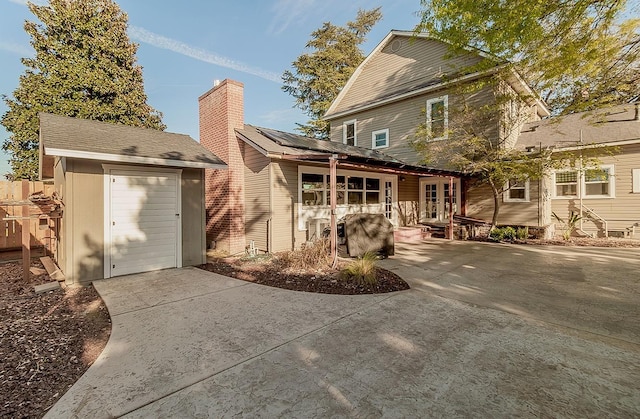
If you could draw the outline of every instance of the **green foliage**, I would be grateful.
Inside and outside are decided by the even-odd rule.
[[[31,44],[35,51],[35,57],[21,59],[26,68],[12,97],[2,97],[9,108],[2,118],[2,123],[11,136],[4,142],[3,148],[11,154],[11,164],[14,178],[37,178],[39,133],[38,112],[47,112],[61,115],[164,130],[160,114],[146,103],[147,97],[144,91],[142,69],[136,62],[137,45],[130,42],[127,34],[128,18],[112,0],[50,0],[47,6],[29,5],[30,10],[41,23],[26,21],[24,28],[31,37]]]
[[[518,227],[516,231],[516,238],[519,240],[525,240],[528,238],[529,234],[529,232],[528,227],[524,226],[526,227]]]
[[[499,227],[492,229],[489,235],[490,238],[497,241],[512,241],[516,238],[517,234],[516,230],[510,226],[504,227]]]
[[[329,22],[325,22],[322,27],[311,33],[311,40],[305,45],[310,52],[302,54],[292,63],[293,71],[285,71],[282,78],[284,84],[282,89],[296,99],[295,106],[301,109],[311,118],[306,125],[298,124],[298,130],[307,136],[322,139],[329,139],[329,123],[322,118],[328,109],[331,103],[346,83],[352,74],[365,57],[359,46],[366,40],[366,36],[377,22],[381,19],[382,15],[379,7],[371,10],[359,10],[356,19],[347,23],[344,27],[336,26]]]
[[[554,212],[552,214],[553,217],[562,224],[562,236],[565,241],[569,241],[576,228],[577,224],[583,217],[571,210],[569,217],[565,220],[560,217]]]
[[[497,227],[492,229],[489,234],[490,238],[496,241],[503,241],[526,240],[528,237],[528,227],[519,227],[515,228],[511,226],[505,226],[503,227]]]
[[[416,30],[428,32],[453,44],[455,52],[471,47],[480,49],[499,59],[512,63],[529,84],[546,100],[554,114],[566,114],[640,99],[640,21],[638,17],[638,5],[624,0],[571,0],[567,1],[547,0],[422,0],[422,19]],[[636,10],[629,10],[628,3],[635,5]]]
[[[372,252],[366,252],[362,257],[350,262],[341,272],[341,277],[346,280],[352,280],[361,285],[374,285],[377,283],[376,270],[376,265],[377,255]]]

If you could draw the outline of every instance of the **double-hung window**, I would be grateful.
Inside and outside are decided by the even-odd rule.
[[[555,197],[562,198],[578,197],[578,174],[577,170],[572,170],[570,171],[559,171],[555,173]]]
[[[582,196],[582,198],[611,198],[615,196],[615,186],[614,165],[605,165],[595,168],[588,168],[583,171],[582,178],[578,170],[567,170],[554,172],[554,198],[576,198]]]
[[[357,146],[357,137],[356,124],[356,120],[352,120],[344,122],[343,127],[343,143],[349,145],[353,146]]]
[[[372,131],[372,149],[384,148],[389,146],[389,129],[382,129],[384,130]]]
[[[446,139],[448,135],[448,96],[439,97],[427,100],[426,111],[426,115],[427,131],[429,138],[433,140]]]
[[[605,197],[613,197],[613,165],[608,165],[593,169],[586,169],[584,175],[584,198]]]
[[[513,179],[515,180],[509,180],[505,186],[505,191],[503,195],[503,202],[529,202],[530,199],[529,194],[529,180],[520,181]]]

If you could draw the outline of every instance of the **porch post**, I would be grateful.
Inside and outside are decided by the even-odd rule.
[[[329,160],[330,172],[330,244],[332,267],[337,267],[337,233],[336,212],[337,198],[336,194],[337,170],[337,155],[333,154]]]
[[[449,241],[454,239],[453,226],[453,213],[454,215],[453,206],[453,186],[454,182],[452,176],[450,176],[449,179],[449,198],[448,196],[449,204],[449,232],[448,237]]]

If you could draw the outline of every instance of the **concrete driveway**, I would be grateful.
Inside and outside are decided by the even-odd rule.
[[[251,284],[192,268],[162,271],[98,281],[94,284],[107,303],[113,322],[112,337],[98,360],[49,412],[48,417],[366,417],[540,417],[636,417],[640,415],[639,271],[638,250],[611,250],[489,245],[476,243],[435,241],[400,247],[396,256],[381,263],[405,276],[413,288],[407,291],[377,296],[337,296],[294,292]]]

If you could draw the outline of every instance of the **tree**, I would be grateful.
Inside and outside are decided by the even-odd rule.
[[[498,223],[502,193],[528,180],[542,179],[550,170],[571,166],[595,166],[599,156],[615,153],[616,149],[608,147],[587,147],[577,152],[559,152],[552,149],[538,149],[533,152],[513,147],[522,126],[527,121],[530,107],[526,105],[527,97],[509,88],[504,81],[511,70],[507,67],[500,71],[474,82],[451,83],[446,126],[434,131],[433,125],[426,122],[419,125],[412,144],[426,164],[460,171],[471,178],[476,186],[488,185],[492,193],[494,206],[491,224],[492,230]],[[486,96],[492,96],[492,100],[487,101]]]
[[[630,11],[627,0],[570,0],[566,1],[546,0],[420,0],[423,7],[421,22],[415,30],[425,31],[452,44],[454,51],[474,47],[513,64],[527,82],[548,104],[553,114],[565,114],[593,109],[604,106],[625,103],[640,99],[640,18],[625,19],[625,13]]]
[[[311,39],[306,45],[310,52],[302,54],[292,63],[293,71],[286,70],[282,77],[284,85],[282,89],[295,98],[295,106],[301,109],[311,118],[306,125],[298,123],[298,130],[307,136],[326,140],[329,136],[329,123],[322,118],[332,102],[346,83],[355,70],[365,57],[359,46],[366,40],[366,36],[382,16],[379,7],[371,10],[359,10],[356,19],[347,23],[344,27],[336,26],[329,22],[325,22],[322,27],[311,33]]]
[[[638,34],[640,19],[620,20],[627,3],[623,0],[527,0],[422,0],[422,19],[415,31],[424,31],[451,44],[451,55],[479,48],[488,58],[472,68],[462,69],[462,74],[492,69],[492,74],[473,83],[450,86],[455,100],[449,102],[447,141],[436,141],[426,123],[419,127],[413,145],[428,163],[447,162],[448,166],[470,175],[481,184],[487,184],[493,193],[494,205],[492,228],[498,223],[501,195],[513,185],[528,179],[539,179],[552,168],[573,165],[579,158],[584,165],[596,163],[599,155],[613,153],[611,149],[589,148],[577,153],[555,153],[551,150],[542,150],[532,153],[512,147],[527,116],[518,107],[532,98],[507,88],[505,81],[516,72],[548,102],[552,114],[561,115],[640,99],[640,38]],[[493,102],[474,103],[474,97],[483,89],[490,90]],[[494,70],[497,63],[501,64],[499,72]]]
[[[50,0],[48,6],[28,5],[31,11],[41,23],[27,21],[24,26],[25,30],[31,37],[31,44],[35,50],[35,57],[21,59],[26,68],[12,97],[2,96],[9,109],[3,116],[1,121],[11,136],[4,143],[2,148],[11,154],[12,178],[33,179],[37,178],[39,133],[37,113],[41,111],[68,116],[163,130],[165,127],[161,121],[161,114],[146,103],[147,97],[144,91],[142,69],[136,62],[137,45],[130,42],[127,33],[128,18],[112,0]]]

